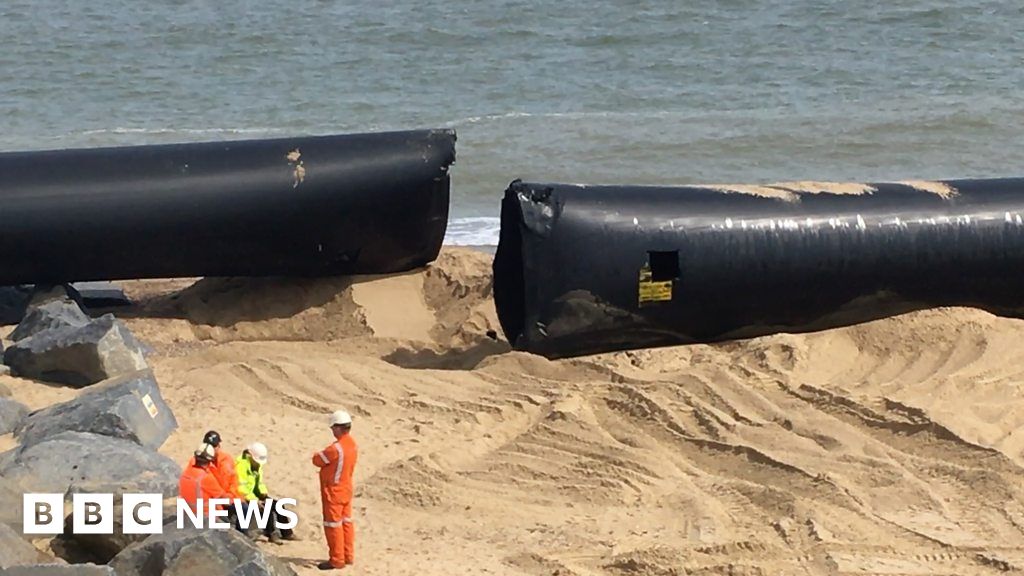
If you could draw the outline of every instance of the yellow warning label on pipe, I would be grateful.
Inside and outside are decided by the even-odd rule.
[[[650,267],[646,265],[640,271],[638,289],[638,299],[640,306],[646,303],[670,301],[672,297],[673,282],[671,280],[667,281],[653,281]]]

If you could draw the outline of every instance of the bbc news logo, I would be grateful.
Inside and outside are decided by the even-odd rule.
[[[183,499],[177,497],[175,506],[176,528],[182,529],[190,525],[196,528],[231,529],[235,526],[228,520],[230,511],[234,511],[235,520],[242,529],[256,527],[263,531],[270,524],[272,513],[277,515],[276,528],[291,529],[297,525],[299,519],[293,509],[298,504],[291,498],[267,501],[267,505],[257,506],[255,502],[225,499],[198,500],[194,509]],[[65,503],[63,494],[23,493],[23,533],[37,535],[56,535],[65,532]],[[72,498],[72,532],[76,534],[113,534],[116,511],[113,494],[74,494]],[[125,534],[161,534],[164,527],[164,496],[160,494],[123,494],[121,498],[122,509],[121,532]]]

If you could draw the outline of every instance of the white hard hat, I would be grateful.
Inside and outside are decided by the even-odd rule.
[[[254,442],[247,447],[249,455],[254,461],[260,464],[266,464],[268,457],[268,451],[265,445],[259,442]]]
[[[349,425],[353,422],[351,416],[346,410],[338,410],[331,414],[330,419],[330,426],[341,425]]]
[[[212,445],[207,443],[203,443],[194,451],[194,455],[197,460],[204,459],[209,461],[213,461],[216,457],[216,453],[215,449]]]

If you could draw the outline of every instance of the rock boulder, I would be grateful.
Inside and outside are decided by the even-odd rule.
[[[19,533],[22,533],[22,525],[23,521],[22,510],[23,490],[12,485],[12,483],[0,477],[0,524],[5,524],[14,529]]]
[[[152,371],[147,369],[118,376],[90,387],[74,399],[34,412],[25,419],[15,434],[23,446],[34,444],[46,438],[68,431],[86,432],[129,440],[154,450],[158,449],[177,427],[177,421],[170,407],[165,403]]]
[[[50,560],[45,554],[35,548],[31,543],[26,540],[13,528],[0,522],[0,569],[7,569],[13,566],[27,564],[33,564]],[[10,574],[4,570],[3,574]]]
[[[18,566],[7,570],[3,572],[3,576],[117,576],[113,569],[107,566],[92,564],[36,564],[34,565]]]
[[[69,284],[39,284],[31,287],[30,296],[27,303],[28,308],[40,306],[53,301],[70,301],[75,303],[81,308],[85,308],[83,300],[78,290]]]
[[[31,286],[4,286],[0,288],[0,325],[8,325],[18,323],[24,315],[31,295]]]
[[[65,522],[64,534],[58,537],[63,540],[84,556],[99,563],[107,564],[118,554],[130,545],[144,540],[150,535],[146,534],[126,534],[124,530],[123,517],[124,508],[121,501],[115,497],[114,508],[112,513],[113,529],[111,534],[84,534],[74,533],[73,528],[74,516],[73,512],[67,515]],[[174,527],[176,504],[176,498],[167,498],[163,504],[163,508],[165,529]]]
[[[153,535],[141,542],[128,547],[115,557],[109,564],[118,575],[174,576],[200,573],[204,576],[283,576],[296,574],[292,568],[272,555],[264,553],[252,542],[234,530],[207,529],[201,530],[190,528],[181,530],[165,528],[165,533]]]
[[[10,433],[14,431],[22,424],[28,413],[28,408],[19,402],[6,397],[0,397],[0,435]]]
[[[16,342],[48,330],[64,328],[76,328],[85,326],[90,320],[89,316],[73,301],[69,299],[51,299],[39,305],[30,305],[24,317],[8,338]]]
[[[115,376],[148,368],[140,345],[128,329],[111,315],[107,314],[78,327],[65,327],[45,330],[15,343],[4,352],[4,361],[17,376],[81,387],[90,385]]]
[[[44,439],[34,444],[19,446],[0,455],[0,475],[12,488],[24,491],[67,494],[81,492],[122,494],[126,492],[145,493],[161,493],[166,497],[176,496],[181,469],[175,462],[132,441],[83,432],[65,432]]]
[[[89,309],[104,308],[123,307],[131,305],[131,301],[127,297],[121,287],[111,282],[99,281],[93,282],[77,282],[71,285],[78,292],[85,307]]]

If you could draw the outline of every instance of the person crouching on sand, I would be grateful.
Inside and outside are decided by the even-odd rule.
[[[221,447],[221,436],[217,431],[209,430],[203,437],[203,444],[211,446],[214,451],[214,458],[211,471],[230,498],[235,499],[243,498],[238,487],[239,482],[234,458]],[[194,456],[186,467],[192,466],[195,462]]]
[[[179,478],[179,497],[187,503],[194,513],[203,513],[197,508],[198,500],[207,501],[218,498],[229,498],[230,495],[217,479],[214,473],[216,456],[214,447],[210,444],[204,442],[199,448],[194,451],[193,456]]]
[[[319,477],[321,493],[324,529],[329,551],[330,559],[317,565],[320,570],[340,569],[354,563],[354,526],[352,519],[353,475],[357,457],[357,446],[350,433],[352,422],[350,414],[343,410],[338,410],[330,416],[329,423],[335,440],[323,450],[312,455],[312,463],[319,468]]]
[[[236,462],[236,468],[239,481],[239,490],[246,502],[246,506],[273,506],[273,500],[263,479],[263,475],[268,459],[268,451],[265,445],[259,442],[254,442],[246,448]],[[272,511],[268,513],[269,520],[263,533],[271,543],[280,544],[282,540],[295,540],[295,535],[291,529],[280,529],[280,537],[277,532],[277,524],[284,522],[276,511]]]

